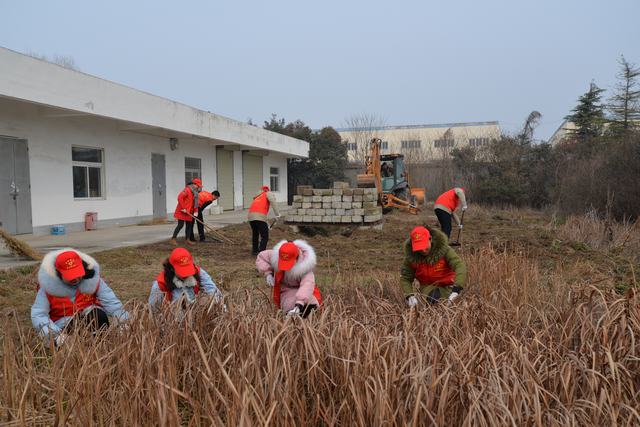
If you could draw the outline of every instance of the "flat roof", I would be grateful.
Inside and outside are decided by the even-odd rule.
[[[183,104],[169,99],[154,95],[91,75],[0,47],[0,96],[12,99],[68,110],[74,112],[137,124],[145,128],[158,128],[202,138],[214,140],[215,144],[236,144],[247,148],[272,151],[295,157],[308,157],[309,147],[308,142],[293,138]]]
[[[410,129],[433,128],[444,128],[463,127],[486,126],[499,126],[499,121],[481,121],[479,122],[462,122],[454,123],[432,124],[403,125],[381,126],[353,128],[337,128],[336,132],[350,132],[362,130],[373,131],[393,130]]]

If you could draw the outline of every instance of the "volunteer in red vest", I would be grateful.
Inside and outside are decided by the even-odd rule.
[[[31,317],[34,328],[46,338],[54,338],[58,346],[63,343],[71,329],[80,326],[95,330],[109,325],[108,316],[114,316],[119,321],[126,321],[129,316],[123,305],[100,275],[100,267],[96,260],[88,255],[74,249],[62,249],[50,252],[43,259],[38,274],[39,287],[35,301],[31,308]]]
[[[184,248],[177,248],[172,251],[169,257],[163,264],[163,271],[159,273],[152,286],[149,298],[149,304],[154,309],[159,309],[162,303],[169,303],[177,301],[188,304],[195,302],[197,298],[204,296],[212,296],[218,303],[222,303],[222,294],[208,273],[202,268],[194,264],[192,256],[188,250]]]
[[[252,253],[254,256],[266,249],[269,238],[269,228],[267,220],[269,209],[272,208],[276,218],[281,217],[276,205],[276,198],[274,193],[270,192],[268,186],[262,186],[260,194],[254,197],[249,209],[248,219],[252,230]]]
[[[418,281],[419,293],[426,298],[427,302],[432,304],[445,299],[450,303],[457,298],[462,291],[466,281],[467,271],[465,264],[452,248],[448,246],[447,238],[440,230],[418,226],[411,231],[410,237],[404,244],[404,261],[402,266],[400,283],[402,287],[408,307],[414,307],[419,303],[414,291],[414,280]]]
[[[199,221],[197,224],[197,228],[200,242],[204,242],[205,240],[204,222],[203,211],[216,200],[220,198],[220,193],[216,190],[211,193],[203,190],[198,193],[198,204],[199,202],[197,217]]]
[[[305,318],[315,309],[321,305],[322,299],[320,292],[315,283],[314,271],[316,264],[316,255],[314,250],[306,241],[300,240],[292,241],[281,241],[273,249],[260,252],[256,260],[256,266],[259,272],[265,276],[267,284],[273,288],[273,299],[275,305],[289,316],[301,316]]]
[[[176,239],[180,231],[186,223],[185,234],[186,244],[193,245],[195,241],[193,231],[194,218],[193,216],[198,214],[198,208],[199,204],[198,195],[202,188],[202,183],[200,179],[194,178],[179,194],[177,198],[178,202],[173,216],[179,221],[174,231],[170,243],[177,245]]]
[[[451,218],[453,217],[459,228],[463,228],[458,216],[456,215],[455,211],[461,204],[463,212],[467,210],[467,204],[465,196],[464,188],[456,187],[456,188],[449,190],[442,194],[435,200],[434,209],[436,215],[439,221],[442,230],[449,239],[451,232]]]

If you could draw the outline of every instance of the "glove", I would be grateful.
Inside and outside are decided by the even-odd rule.
[[[462,211],[466,211],[468,207],[469,206],[466,205],[462,206]]]
[[[266,281],[268,286],[273,287],[275,284],[275,280],[273,274],[268,274],[266,277]]]
[[[416,297],[412,295],[406,299],[406,303],[409,307],[413,307],[417,305],[418,303],[418,301]]]
[[[62,332],[56,336],[55,340],[55,344],[56,348],[60,348],[68,337],[66,333]]]
[[[463,224],[459,224],[458,227],[460,229],[464,228],[463,227]]]
[[[451,305],[455,299],[459,296],[459,293],[454,291],[455,292],[452,292],[448,298],[448,305]]]
[[[181,209],[181,212],[184,213],[188,213],[186,209]]]
[[[281,214],[279,214],[274,217],[276,218],[281,218]]]
[[[304,307],[301,304],[297,303],[292,309],[287,312],[287,317],[299,316],[301,314]]]

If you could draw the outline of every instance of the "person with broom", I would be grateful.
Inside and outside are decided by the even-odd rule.
[[[305,318],[322,304],[322,296],[316,285],[314,271],[316,264],[316,254],[313,248],[304,240],[286,241],[282,240],[271,250],[265,250],[259,253],[256,259],[257,270],[264,275],[268,286],[273,287],[273,300],[276,307],[286,313],[287,317],[298,316]]]
[[[442,194],[435,200],[434,211],[440,224],[441,229],[448,238],[450,238],[451,230],[452,226],[451,222],[452,216],[460,230],[463,226],[459,217],[456,215],[455,210],[461,205],[462,212],[467,211],[467,205],[464,188],[460,187],[456,187]]]
[[[411,231],[410,236],[404,243],[404,260],[401,270],[400,282],[405,296],[406,303],[410,308],[418,305],[418,299],[415,295],[413,285],[415,279],[419,282],[419,294],[425,297],[429,305],[445,299],[450,304],[459,296],[465,284],[467,276],[467,270],[464,262],[447,243],[447,237],[440,230],[418,226]]]
[[[198,234],[200,243],[205,241],[204,219],[203,215],[203,211],[216,200],[220,199],[220,193],[216,190],[209,192],[203,190],[198,193],[198,200],[197,225]]]
[[[180,231],[186,224],[185,233],[185,240],[187,245],[194,245],[195,240],[193,232],[194,218],[197,214],[199,204],[198,195],[202,188],[202,181],[198,178],[194,178],[179,194],[177,198],[178,202],[174,214],[174,218],[178,219],[178,223],[169,242],[174,245],[178,245],[176,239]]]
[[[175,248],[163,264],[163,269],[158,275],[153,283],[148,301],[153,310],[158,310],[163,303],[179,302],[184,307],[192,304],[204,296],[213,297],[217,303],[222,303],[223,295],[210,276],[203,268],[194,264],[191,253],[186,248]]]
[[[261,192],[253,200],[249,208],[248,220],[252,230],[252,255],[256,256],[260,252],[264,251],[267,246],[269,238],[269,226],[267,220],[270,208],[272,209],[277,219],[281,216],[277,208],[275,196],[266,185],[261,187]]]
[[[38,289],[34,303],[31,308],[31,317],[34,328],[46,339],[55,339],[56,347],[62,345],[70,332],[76,328],[86,328],[95,331],[108,326],[110,316],[121,322],[128,320],[129,315],[118,298],[100,275],[100,267],[97,261],[89,255],[73,249],[63,249],[50,252],[44,256],[38,274]]]

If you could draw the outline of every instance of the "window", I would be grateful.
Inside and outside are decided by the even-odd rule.
[[[454,143],[454,140],[450,139],[439,139],[434,141],[434,147],[437,148],[448,148],[453,147]]]
[[[421,146],[421,141],[419,140],[404,140],[402,141],[401,142],[401,148],[406,149],[416,148],[420,148]]]
[[[388,149],[388,141],[382,141],[381,145],[381,149],[385,150]]]
[[[80,199],[85,198],[102,198],[104,194],[103,187],[104,154],[102,149],[82,147],[72,147],[72,162],[73,188],[74,198]]]
[[[279,168],[275,167],[270,167],[270,190],[275,192],[280,191],[279,184]]]
[[[357,149],[357,143],[347,143],[347,149],[350,151],[356,151]]]
[[[201,159],[195,158],[185,157],[185,185],[192,181],[195,178],[201,178]]]
[[[472,147],[479,147],[485,145],[487,145],[489,142],[489,138],[470,138],[469,141],[469,145]]]

